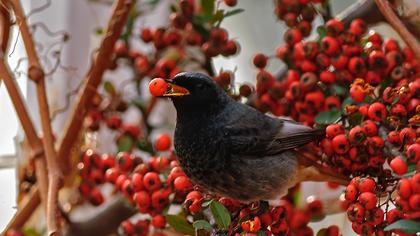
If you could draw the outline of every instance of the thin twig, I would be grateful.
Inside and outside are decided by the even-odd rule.
[[[19,0],[12,0],[11,2],[19,27],[28,58],[29,65],[28,72],[29,79],[33,80],[36,84],[37,95],[41,121],[41,125],[43,133],[43,144],[48,170],[48,182],[47,205],[47,225],[48,235],[61,235],[60,216],[60,211],[58,205],[58,194],[63,182],[63,176],[59,165],[56,151],[54,147],[54,138],[50,118],[49,107],[45,85],[45,81],[44,72],[40,63],[38,55],[36,51],[34,42],[21,5]]]
[[[135,1],[131,0],[119,0],[115,2],[113,9],[112,16],[108,24],[107,30],[104,38],[89,71],[84,80],[84,88],[81,90],[76,99],[76,106],[66,124],[64,135],[60,138],[58,155],[64,165],[62,166],[63,170],[67,170],[65,164],[68,160],[69,154],[78,136],[87,110],[96,92],[96,90],[102,80],[103,74],[109,64],[113,51],[114,46],[123,30],[124,25],[130,10]]]
[[[33,186],[31,191],[30,194],[23,199],[23,203],[16,213],[11,221],[10,221],[2,235],[7,233],[6,232],[10,229],[17,229],[22,227],[30,217],[39,204],[41,200],[40,198],[39,189],[37,186]]]

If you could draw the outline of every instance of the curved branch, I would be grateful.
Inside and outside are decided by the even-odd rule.
[[[410,32],[397,15],[393,10],[391,4],[386,0],[375,0],[375,2],[380,11],[387,21],[392,27],[401,37],[407,45],[409,47],[413,50],[415,56],[418,58],[420,57],[420,45],[417,40]]]
[[[84,80],[84,86],[76,99],[77,104],[72,113],[66,124],[64,134],[59,141],[59,145],[58,157],[62,159],[61,161],[63,170],[66,171],[68,165],[66,165],[71,150],[79,135],[86,112],[89,107],[98,87],[102,80],[103,73],[106,69],[112,55],[114,46],[122,32],[125,25],[126,20],[131,8],[134,4],[134,0],[117,0],[114,5],[111,19],[110,19],[105,36],[97,53],[93,61],[90,69]]]
[[[39,189],[37,186],[34,186],[31,191],[31,192],[23,201],[23,203],[5,229],[6,230],[2,233],[5,234],[10,229],[16,229],[21,228],[24,224],[30,217],[39,204],[41,200],[40,198]]]
[[[21,5],[19,0],[12,0],[11,3],[21,33],[29,63],[28,75],[29,79],[33,80],[36,84],[37,95],[41,121],[41,125],[43,133],[43,144],[48,170],[48,180],[47,205],[47,223],[48,235],[60,235],[60,210],[58,206],[58,193],[63,183],[63,176],[59,165],[56,151],[54,147],[54,138],[51,124],[48,100],[45,85],[45,75],[42,67],[40,63],[33,39],[31,34]]]
[[[10,32],[10,28],[12,24],[10,17],[10,10],[4,1],[2,1],[0,7],[0,23],[1,27],[0,30],[0,47],[3,52],[6,52],[7,47],[9,42]]]

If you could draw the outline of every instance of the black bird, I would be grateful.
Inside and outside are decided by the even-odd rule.
[[[285,194],[289,188],[301,181],[332,181],[345,184],[347,180],[331,172],[326,171],[322,166],[295,149],[300,147],[323,136],[323,130],[313,129],[290,120],[271,117],[260,112],[251,107],[235,101],[231,98],[210,78],[205,74],[188,72],[176,75],[172,80],[168,80],[169,90],[163,95],[171,98],[176,109],[177,115],[174,144],[180,163],[187,176],[200,186],[211,192],[245,202],[261,200],[274,200]]]

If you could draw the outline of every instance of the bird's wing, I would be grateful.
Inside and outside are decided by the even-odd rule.
[[[297,148],[317,139],[324,133],[320,130],[316,130],[293,121],[285,119],[279,119],[266,116],[252,109],[251,110],[245,109],[240,112],[236,112],[237,115],[231,119],[225,127],[225,140],[229,145],[231,154],[245,156],[260,156],[260,157],[278,154],[291,149]]]

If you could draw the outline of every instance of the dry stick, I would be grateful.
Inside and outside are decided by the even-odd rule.
[[[45,204],[47,199],[46,195],[48,182],[46,180],[47,173],[45,167],[45,160],[43,154],[43,149],[42,144],[36,133],[34,126],[31,120],[28,112],[23,101],[22,96],[14,78],[12,77],[9,69],[3,60],[0,60],[0,78],[2,78],[13,104],[27,139],[32,151],[33,155],[35,159],[35,164],[37,168],[36,173],[41,199]],[[24,222],[27,220],[20,217],[25,217],[30,215],[26,214],[19,214],[19,209],[15,216],[9,225],[14,225],[17,227],[23,226],[14,222]],[[31,204],[26,207],[32,207],[32,209],[28,209],[24,206],[21,211],[33,211],[38,206]],[[10,229],[8,226],[6,230]]]
[[[112,37],[112,40],[107,37],[104,40],[99,51],[98,55],[102,55],[102,59],[99,58],[91,67],[104,67],[102,73],[106,68],[104,59],[110,58],[114,45],[116,41],[121,33],[128,13],[133,3],[131,0],[126,3],[120,0],[117,4],[113,11],[112,16],[108,30],[106,35],[117,35]],[[45,172],[45,165],[37,159],[45,161],[42,156],[39,156],[40,152],[42,155],[43,149],[41,143],[36,135],[34,128],[32,126],[33,134],[27,130],[31,131],[32,122],[28,122],[30,120],[28,115],[19,115],[21,113],[17,112],[25,131],[28,141],[32,148],[39,157],[40,158],[35,159],[35,163],[37,168],[37,172],[36,172],[39,185],[39,191],[42,199],[47,199],[42,197],[47,191],[46,183],[43,181],[41,181],[45,175],[41,175],[42,172]],[[13,222],[26,222],[27,219],[37,206],[31,205],[29,206],[24,206],[16,212],[16,217],[13,218],[10,225],[14,225],[18,228],[22,226]],[[21,106],[26,111],[24,107],[23,101],[19,101],[19,97],[15,99],[16,95],[14,96],[11,95],[13,103],[16,100],[18,105],[15,105],[17,111],[22,111]],[[2,68],[2,65],[5,68],[4,62],[0,67],[0,77],[8,76],[11,78],[10,74],[5,71],[7,70]],[[68,149],[61,148],[62,152],[58,152],[65,154],[63,158],[67,158],[69,152],[65,153],[64,151],[69,150],[74,145],[69,145]],[[78,137],[78,130],[74,130],[70,132],[77,132],[69,136],[73,137]],[[16,84],[12,90],[13,94],[19,94],[18,90],[16,90]],[[32,137],[36,137],[39,145],[32,146],[31,144],[37,144],[33,142],[34,138]],[[92,76],[88,76],[96,69],[91,68],[90,72],[86,79],[91,78],[92,81]],[[86,94],[84,99],[80,98],[79,97],[78,101],[89,101],[92,99],[86,99]],[[86,88],[90,88],[89,86],[85,86],[85,87],[86,93],[93,92]],[[22,211],[26,211],[31,212],[28,214],[18,214]],[[104,50],[108,51],[105,54],[100,52]],[[11,228],[7,227],[5,232]],[[15,83],[12,79],[10,83]],[[65,133],[69,133],[69,129],[65,129],[68,131]],[[81,104],[77,106],[84,105],[88,105],[86,104]],[[62,140],[67,140],[69,135],[67,134],[67,139]],[[81,124],[77,127],[81,128]],[[93,97],[90,94],[89,98]],[[63,147],[63,144],[58,146]],[[93,74],[99,74],[97,72]],[[36,197],[33,194],[32,197]]]
[[[9,10],[7,7],[6,3],[3,1],[1,1],[0,10],[0,26],[1,24],[0,32],[0,50],[1,48],[2,52],[6,52],[7,47],[8,45],[10,33],[11,22]]]
[[[14,215],[15,220],[10,222],[6,228],[7,229],[12,229],[19,228],[26,223],[27,219],[32,215],[33,209],[37,209],[35,208],[40,204],[41,198],[40,200],[39,188],[36,186],[32,188],[31,193],[22,200],[23,203],[17,212],[15,216]]]
[[[375,2],[380,11],[385,18],[392,27],[398,33],[408,46],[410,48],[413,50],[415,57],[420,58],[420,45],[417,40],[409,31],[393,10],[392,6],[391,5],[388,0],[375,0]]]
[[[119,0],[114,3],[112,16],[109,22],[105,36],[101,44],[97,54],[87,75],[85,78],[85,83],[83,88],[76,99],[77,103],[75,108],[74,108],[70,117],[67,121],[65,128],[64,136],[61,137],[59,144],[58,156],[63,164],[63,170],[66,171],[69,154],[75,143],[81,129],[86,112],[89,107],[99,85],[101,83],[103,74],[109,65],[115,44],[123,30],[128,14],[135,0]]]
[[[36,83],[37,95],[41,120],[41,125],[43,132],[43,142],[48,170],[48,179],[47,212],[47,225],[48,235],[60,235],[60,212],[58,206],[58,192],[62,185],[63,178],[54,147],[54,141],[51,124],[49,108],[45,86],[44,72],[40,64],[33,40],[27,24],[23,10],[19,0],[12,0],[11,2],[22,37],[28,58],[29,66],[28,72],[29,78]]]

